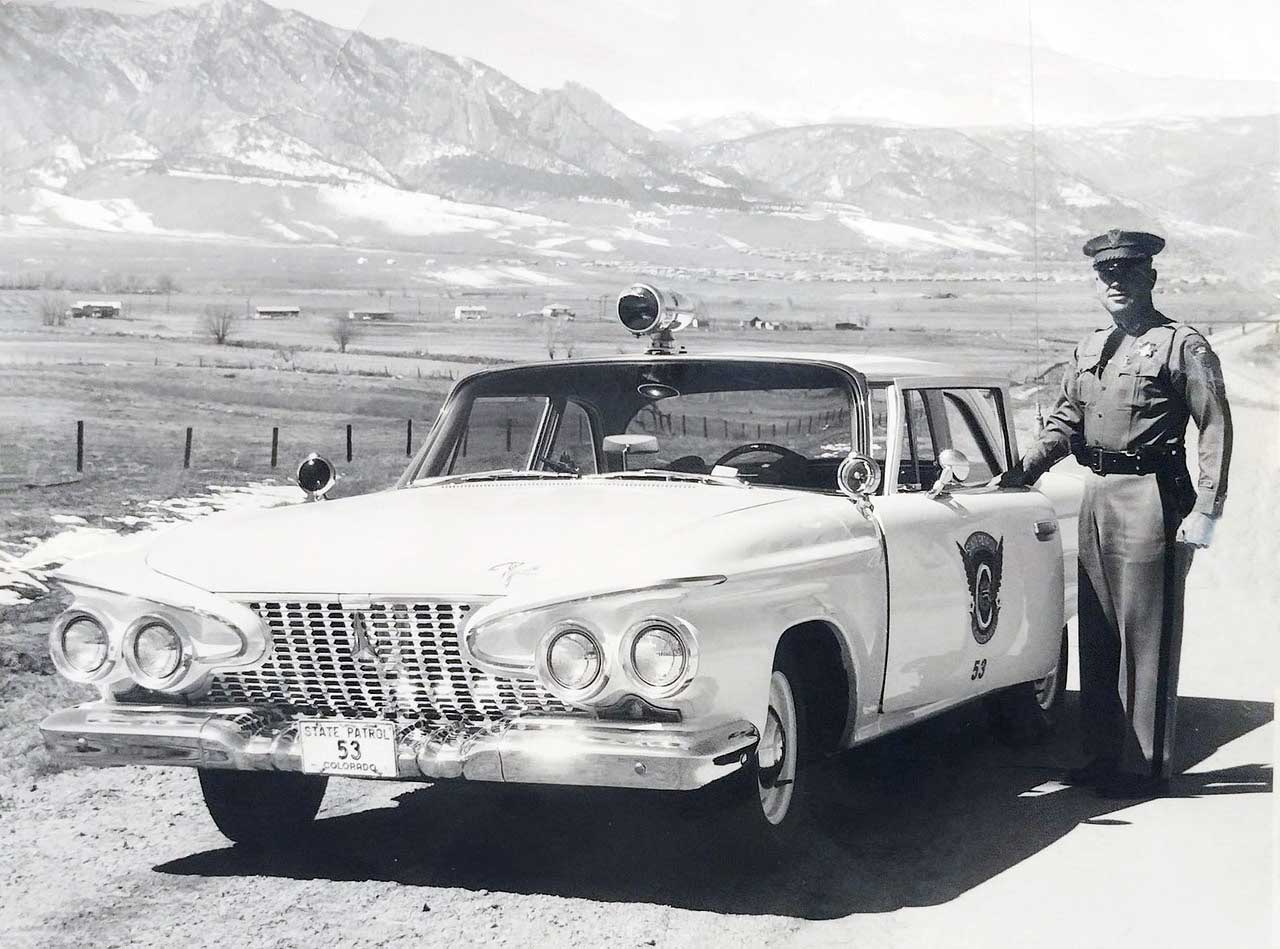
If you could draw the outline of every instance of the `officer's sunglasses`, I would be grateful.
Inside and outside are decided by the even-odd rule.
[[[1101,262],[1093,267],[1099,279],[1110,280],[1127,278],[1143,272],[1147,269],[1148,263],[1146,259],[1123,258],[1114,260]]]

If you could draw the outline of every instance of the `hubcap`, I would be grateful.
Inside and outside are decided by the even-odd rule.
[[[795,700],[789,682],[783,673],[775,670],[770,681],[769,710],[764,732],[757,750],[758,764],[757,772],[760,803],[765,819],[776,826],[784,820],[789,809],[793,793],[796,768],[796,713]]]

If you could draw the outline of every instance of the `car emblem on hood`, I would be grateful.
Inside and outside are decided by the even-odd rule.
[[[509,587],[517,575],[530,575],[538,572],[539,567],[522,561],[513,561],[496,564],[489,568],[490,572],[498,573],[502,579],[504,587]]]

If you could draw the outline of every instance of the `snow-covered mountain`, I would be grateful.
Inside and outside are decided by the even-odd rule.
[[[0,230],[68,227],[129,233],[388,246],[442,234],[486,238],[485,254],[513,244],[568,261],[578,250],[666,263],[718,255],[798,260],[983,261],[1004,265],[1030,259],[1078,259],[1080,238],[1117,224],[1179,230],[1206,262],[1229,260],[1241,252],[1274,256],[1279,245],[1277,116],[1049,129],[957,129],[850,123],[781,128],[751,113],[704,120],[656,135],[583,85],[532,91],[483,63],[335,27],[259,0],[213,0],[200,6],[131,15],[57,5],[0,4]]]

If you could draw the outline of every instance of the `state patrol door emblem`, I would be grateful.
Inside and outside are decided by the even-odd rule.
[[[1003,566],[1003,537],[998,541],[986,532],[979,531],[970,534],[963,545],[957,543],[964,565],[970,596],[970,614],[972,635],[979,644],[985,644],[991,639],[997,629],[1000,607],[1000,588]]]

